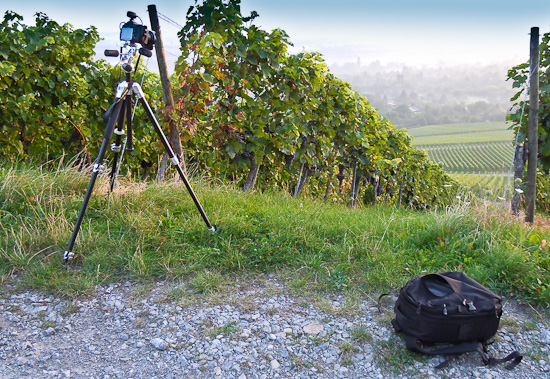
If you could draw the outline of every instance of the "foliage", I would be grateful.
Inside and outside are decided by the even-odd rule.
[[[451,177],[461,184],[462,190],[465,194],[478,196],[478,198],[493,202],[502,202],[512,197],[513,185],[508,177],[501,173],[483,174],[461,173],[454,174],[451,174]]]
[[[2,129],[0,137],[3,148],[0,154],[4,157],[22,157],[34,155],[44,156],[47,151],[57,155],[65,149],[73,153],[82,148],[91,136],[91,129],[84,127],[95,107],[101,104],[102,96],[101,89],[105,84],[100,85],[103,66],[93,61],[93,49],[99,37],[95,28],[72,30],[69,24],[59,25],[40,12],[36,16],[36,26],[30,27],[22,24],[22,17],[14,13],[7,11],[0,26],[0,89],[2,93],[0,104],[2,110],[0,122]]]
[[[539,71],[539,116],[538,133],[539,137],[538,146],[538,159],[540,169],[547,175],[550,169],[550,33],[545,33],[540,44]],[[510,99],[514,103],[510,113],[507,117],[508,120],[513,122],[513,129],[517,136],[517,140],[519,144],[524,143],[527,135],[529,107],[529,101],[526,96],[522,101],[521,96],[527,94],[527,87],[529,79],[529,63],[525,63],[516,66],[509,70],[508,76],[508,80],[512,80],[513,88],[519,88],[518,92]],[[547,196],[546,181],[541,181],[537,180],[537,204],[539,208],[548,209],[547,205],[547,199],[542,195]]]
[[[44,160],[54,159],[64,154],[71,156],[79,153],[96,154],[100,146],[104,127],[103,114],[112,100],[116,83],[121,77],[120,69],[113,67],[105,62],[93,60],[95,44],[100,40],[95,28],[73,30],[70,24],[60,25],[42,13],[36,14],[35,26],[28,26],[22,23],[22,17],[8,10],[0,26],[0,105],[2,109],[0,116],[0,142],[3,146],[0,157],[9,159],[38,158]],[[153,127],[147,121],[141,108],[136,115],[135,130],[136,154],[130,158],[129,167],[135,170],[145,164],[156,163],[159,150],[153,142],[155,137]],[[149,95],[160,92],[157,76],[146,72],[144,86],[153,107],[158,103],[159,95]]]
[[[254,25],[255,11],[248,17],[241,16],[239,0],[208,0],[189,8],[186,26],[181,31],[182,54],[172,78],[176,101],[174,109],[166,110],[160,119],[178,123],[191,161],[203,172],[226,181],[232,181],[247,190],[253,189],[259,177],[259,189],[278,188],[290,191],[295,195],[328,196],[336,174],[339,190],[331,195],[332,200],[355,203],[362,189],[373,192],[372,198],[383,197],[388,202],[423,208],[445,205],[445,198],[439,196],[444,184],[452,181],[438,166],[428,161],[427,156],[412,147],[410,138],[378,114],[366,99],[351,89],[350,85],[331,74],[318,53],[287,54],[289,40],[285,32],[277,29],[268,33]],[[101,61],[95,63],[91,58],[94,45],[98,38],[95,29],[73,31],[70,25],[61,26],[39,13],[34,27],[22,25],[20,16],[8,12],[2,25],[5,38],[19,42],[2,44],[1,82],[5,89],[16,79],[22,84],[1,99],[6,110],[2,115],[3,139],[8,147],[4,154],[24,157],[47,153],[46,159],[79,152],[96,153],[102,138],[102,112],[108,107],[118,70]],[[158,160],[161,150],[151,124],[138,106],[134,125],[136,148],[128,166],[133,173],[143,167],[145,175]],[[160,98],[160,83],[154,75],[145,72],[145,84],[150,104],[157,109]],[[19,106],[24,99],[26,107]]]
[[[537,203],[538,209],[550,215],[550,175],[542,170],[537,170]]]

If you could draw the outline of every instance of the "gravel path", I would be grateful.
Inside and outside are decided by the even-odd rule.
[[[211,295],[198,295],[190,291],[185,285],[161,282],[145,286],[128,282],[100,287],[90,296],[74,301],[33,292],[19,292],[4,284],[0,289],[0,378],[17,378],[319,378],[550,378],[550,332],[548,320],[527,307],[514,302],[507,302],[496,342],[489,347],[494,356],[501,357],[518,348],[526,356],[516,369],[509,371],[500,366],[484,367],[478,354],[469,353],[455,358],[447,368],[439,370],[433,368],[442,360],[408,353],[400,336],[393,333],[390,322],[393,315],[391,301],[387,301],[385,312],[380,314],[371,299],[365,298],[350,306],[343,296],[293,296],[287,286],[272,276],[249,282],[234,284],[231,290]]]

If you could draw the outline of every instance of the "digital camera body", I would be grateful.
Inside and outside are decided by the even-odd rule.
[[[132,12],[128,12],[129,21],[122,25],[120,32],[120,41],[126,41],[130,43],[138,43],[142,45],[142,47],[148,50],[152,50],[155,42],[155,34],[153,31],[149,31],[145,25],[140,24],[136,24],[134,20],[137,16]]]

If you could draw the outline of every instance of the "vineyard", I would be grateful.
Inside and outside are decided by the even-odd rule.
[[[332,74],[320,54],[309,52],[289,54],[290,39],[283,29],[263,30],[253,23],[258,14],[241,15],[240,0],[204,0],[191,7],[180,33],[181,53],[171,78],[174,106],[165,106],[158,76],[138,70],[138,76],[144,75],[144,91],[163,128],[171,131],[170,142],[181,147],[181,161],[204,177],[240,188],[245,191],[279,189],[292,195],[322,198],[353,206],[357,203],[374,206],[377,201],[419,209],[428,209],[448,205],[448,188],[459,188],[447,173],[473,173],[496,176],[505,175],[510,164],[513,133],[505,123],[486,123],[430,126],[410,129],[414,140],[403,130],[398,129],[349,84]],[[108,108],[122,71],[101,60],[93,60],[94,48],[100,37],[94,27],[75,30],[69,25],[60,25],[41,13],[36,14],[35,27],[24,24],[21,16],[8,11],[0,25],[0,124],[1,161],[49,162],[64,157],[77,158],[81,168],[91,167],[91,158],[97,155],[104,126],[103,113]],[[164,177],[161,164],[164,150],[139,107],[135,117],[135,148],[122,175],[138,176],[146,180]],[[540,154],[550,156],[550,143]]]
[[[477,144],[439,145],[423,145],[418,147],[427,152],[431,160],[436,163],[441,163],[444,170],[450,173],[465,173],[486,175],[490,173],[496,173],[496,175],[505,175],[509,171],[513,156],[513,147],[511,143],[507,142],[493,142],[489,143]]]
[[[490,201],[503,201],[511,196],[510,190],[506,191],[506,188],[512,188],[511,177],[500,174],[463,174],[452,174],[451,177],[463,185],[466,191],[470,191],[477,196]]]
[[[513,141],[513,131],[507,129],[508,125],[503,122],[486,123],[434,125],[411,129],[409,133],[414,136],[413,144],[427,153],[430,159],[450,174],[452,178],[462,185],[464,192],[471,192],[477,196],[492,201],[509,199],[510,193],[505,190],[512,184],[509,178],[514,151]]]
[[[252,22],[259,14],[241,15],[240,1],[204,0],[189,9],[185,25],[180,31],[181,53],[171,78],[174,106],[164,106],[158,77],[146,72],[143,89],[165,130],[175,131],[170,137],[182,142],[181,158],[200,175],[247,191],[277,189],[298,196],[319,197],[353,206],[357,203],[376,204],[377,198],[389,203],[423,209],[447,205],[443,187],[453,180],[423,152],[412,145],[410,137],[377,113],[368,100],[330,72],[320,54],[307,52],[292,55],[288,52],[291,41],[283,30],[264,31]],[[0,25],[0,142],[3,147],[0,160],[47,162],[63,157],[80,157],[80,167],[91,167],[91,157],[97,156],[103,127],[103,111],[109,107],[120,71],[103,61],[93,61],[94,47],[99,39],[96,29],[75,30],[69,25],[60,25],[43,14],[36,14],[35,26],[25,25],[20,15],[7,11]],[[147,181],[161,176],[162,148],[151,125],[145,121],[139,106],[135,118],[135,148],[122,175],[139,176]]]

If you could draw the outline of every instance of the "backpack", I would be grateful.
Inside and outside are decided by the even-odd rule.
[[[506,368],[511,369],[521,362],[522,355],[516,351],[501,360],[488,355],[487,345],[491,342],[497,331],[502,311],[502,298],[461,272],[447,272],[438,274],[430,274],[413,278],[400,290],[394,309],[396,318],[391,322],[395,330],[404,334],[407,348],[415,352],[433,355],[459,354],[466,352],[479,352],[485,365],[492,365],[508,361]],[[446,360],[435,368],[445,367],[450,361]]]

